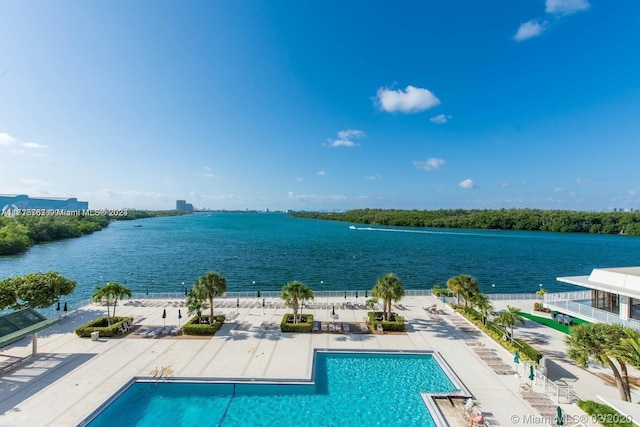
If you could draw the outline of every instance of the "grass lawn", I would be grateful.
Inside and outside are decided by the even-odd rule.
[[[552,319],[546,317],[536,316],[525,312],[521,312],[520,315],[525,318],[536,322],[557,330],[566,334],[570,334],[570,327],[553,321]],[[588,324],[589,322],[577,318],[573,318],[573,324]]]

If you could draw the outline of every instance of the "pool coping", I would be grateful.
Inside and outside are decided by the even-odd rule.
[[[229,377],[201,377],[164,375],[164,367],[158,376],[158,374],[151,376],[133,376],[80,422],[76,427],[86,427],[101,413],[135,383],[157,383],[161,382],[184,383],[201,383],[222,384],[229,383],[275,385],[276,384],[311,385],[315,384],[317,353],[360,354],[408,354],[431,355],[435,360],[456,389],[454,392],[434,393],[419,393],[427,410],[433,419],[436,427],[448,427],[449,424],[435,402],[437,398],[458,399],[474,398],[464,384],[438,351],[432,350],[397,350],[381,349],[361,350],[322,348],[315,348],[311,355],[312,360],[311,377],[307,378]]]

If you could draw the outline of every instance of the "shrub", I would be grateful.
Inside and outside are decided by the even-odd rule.
[[[313,315],[309,314],[305,314],[301,315],[302,319],[298,324],[289,323],[293,321],[293,314],[285,314],[282,319],[281,323],[280,328],[282,332],[290,332],[311,333],[313,328]]]
[[[80,337],[90,337],[92,332],[99,332],[101,337],[111,337],[116,335],[119,328],[122,324],[128,321],[133,321],[133,317],[115,317],[112,321],[113,323],[109,327],[107,317],[100,317],[102,318],[95,319],[75,329],[75,333]]]
[[[210,323],[199,324],[197,315],[189,320],[189,321],[185,323],[182,329],[184,335],[199,335],[203,336],[210,335],[214,335],[220,328],[224,322],[225,316],[219,315],[214,317],[214,321],[212,324]],[[211,317],[208,315],[203,315],[202,318],[204,319],[208,319]]]
[[[493,322],[489,322],[485,325],[481,322],[480,314],[475,310],[469,307],[465,308],[460,305],[456,310],[462,314],[470,321],[502,346],[512,352],[518,350],[521,358],[538,363],[542,357],[542,353],[524,341],[517,338],[514,339],[514,343],[511,342],[506,335],[504,330],[496,326]],[[475,311],[475,315],[471,313]]]
[[[544,307],[543,303],[537,302],[535,302],[534,305],[534,311],[549,313],[552,311],[548,308]]]
[[[620,427],[631,427],[634,425],[630,417],[627,417],[619,413],[611,407],[592,401],[587,401],[581,400],[576,403],[582,410],[588,414],[600,424],[605,426]]]
[[[384,331],[396,331],[405,332],[405,326],[404,319],[396,313],[391,313],[391,317],[395,320],[392,321],[376,320],[376,317],[380,317],[383,313],[380,311],[375,312],[368,312],[369,321],[374,331],[376,330],[378,325],[382,325]]]

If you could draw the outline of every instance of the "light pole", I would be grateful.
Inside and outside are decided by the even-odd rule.
[[[322,291],[323,281],[322,279],[320,282],[320,295]]]
[[[255,280],[253,281],[252,282],[253,287],[252,289],[255,296],[255,284],[256,284]]]
[[[185,286],[185,282],[183,281],[181,282],[182,286],[182,293],[184,294],[185,300],[187,295],[187,294]]]

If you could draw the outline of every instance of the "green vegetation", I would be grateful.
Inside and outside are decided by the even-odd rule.
[[[538,363],[542,357],[542,353],[524,341],[516,338],[511,341],[507,335],[505,328],[490,321],[483,322],[481,313],[471,307],[457,306],[453,308],[466,318],[503,347],[512,352],[518,350],[523,359],[532,361]]]
[[[285,314],[282,319],[280,326],[281,332],[292,332],[311,333],[313,328],[313,315],[308,314],[306,315],[300,315],[297,322],[294,323],[294,316],[290,314]]]
[[[93,301],[98,302],[106,301],[107,311],[107,319],[109,326],[114,318],[115,320],[115,312],[118,299],[122,300],[126,297],[131,297],[132,291],[124,285],[114,282],[110,282],[105,285],[96,287],[96,291],[92,296]],[[111,317],[109,308],[111,303],[113,303],[113,313]]]
[[[298,316],[298,311],[301,301],[313,299],[313,291],[306,285],[298,281],[293,281],[286,284],[282,289],[280,296],[280,298],[284,300],[287,306],[292,307],[293,311],[292,323],[298,323],[302,315]]]
[[[383,319],[387,321],[391,321],[391,309],[392,301],[399,301],[405,294],[404,288],[398,277],[392,273],[388,273],[378,279],[372,290],[372,297],[384,300],[383,301]]]
[[[224,322],[225,317],[221,315],[217,316],[214,316],[214,322],[212,323],[209,322],[210,316],[205,315],[200,318],[196,317],[191,318],[182,328],[182,330],[184,335],[214,335],[220,328]]]
[[[200,300],[208,300],[210,311],[210,318],[214,318],[214,314],[213,299],[216,297],[222,296],[227,290],[226,278],[217,272],[209,272],[199,278],[194,288],[195,293]]]
[[[630,418],[622,415],[612,408],[603,404],[587,400],[579,400],[577,403],[578,407],[591,416],[596,421],[603,426],[620,427],[632,427],[634,425]]]
[[[111,337],[116,335],[120,326],[127,322],[133,321],[133,317],[115,317],[110,320],[107,318],[102,317],[91,321],[86,324],[79,327],[75,330],[76,335],[80,337],[90,337],[92,332],[99,332],[100,337]]]
[[[297,217],[344,221],[352,223],[388,226],[447,228],[510,230],[520,230],[617,234],[623,231],[626,235],[640,236],[640,212],[586,212],[555,210],[523,209],[475,210],[456,209],[442,210],[400,210],[378,209],[357,209],[344,212],[289,212],[289,215]]]
[[[404,319],[396,313],[387,313],[389,320],[384,320],[384,312],[376,311],[378,312],[368,312],[369,321],[374,331],[377,329],[378,325],[382,325],[383,331],[397,331],[401,332],[405,331],[405,326]]]
[[[110,220],[130,220],[144,218],[183,215],[183,212],[173,210],[163,211],[129,210],[123,209],[114,211],[105,210],[105,215],[87,215],[70,211],[68,215],[48,215],[44,213],[40,215],[4,216],[0,215],[0,256],[17,254],[26,251],[35,244],[70,238],[75,238],[98,231],[108,226]]]
[[[0,216],[0,255],[10,255],[26,251],[34,244],[82,236],[100,230],[108,225],[109,219],[105,216],[93,216],[80,215],[76,216],[20,216],[10,217]]]
[[[507,308],[500,311],[495,319],[495,323],[506,328],[509,327],[510,331],[509,336],[511,341],[513,342],[514,336],[514,325],[519,324],[525,325],[525,320],[521,315],[521,311],[518,307],[507,306]]]
[[[584,368],[588,368],[590,362],[594,362],[599,365],[610,369],[617,385],[621,400],[631,401],[630,387],[627,364],[637,367],[640,366],[640,337],[636,331],[616,324],[595,323],[572,326],[571,334],[564,338],[568,347],[567,356]]]
[[[521,312],[520,315],[525,318],[546,326],[566,334],[571,334],[571,327],[554,321],[554,320],[547,317],[536,316],[525,312]],[[578,318],[573,318],[572,322],[575,326],[575,324],[586,324],[590,323]]]
[[[28,307],[33,308],[47,308],[59,301],[60,297],[72,293],[76,286],[76,282],[60,275],[59,273],[50,271],[45,273],[32,273],[22,276],[10,277],[0,281],[0,311],[9,308],[16,310]]]
[[[460,297],[462,296],[465,302],[465,306],[469,305],[468,304],[468,300],[479,291],[479,286],[477,280],[473,276],[466,274],[463,274],[450,278],[446,283],[448,289],[456,295],[456,304],[460,305]]]

